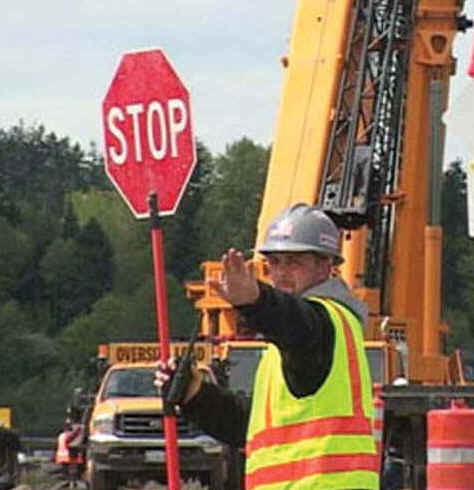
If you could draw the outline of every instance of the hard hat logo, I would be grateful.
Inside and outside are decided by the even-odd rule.
[[[300,203],[285,210],[273,221],[269,227],[263,245],[257,250],[264,254],[280,252],[312,252],[330,256],[337,266],[344,261],[340,255],[340,236],[339,231],[334,222],[319,208]]]
[[[292,223],[287,220],[283,220],[282,222],[276,223],[274,227],[270,227],[269,234],[272,238],[279,238],[283,239],[291,237],[293,233],[293,227]]]
[[[326,246],[332,248],[336,250],[338,249],[338,240],[333,236],[324,233],[320,233],[320,242],[322,246]]]

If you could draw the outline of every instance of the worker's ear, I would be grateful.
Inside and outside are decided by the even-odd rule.
[[[316,254],[314,255],[317,266],[320,270],[325,273],[329,276],[332,270],[334,265],[332,257]]]

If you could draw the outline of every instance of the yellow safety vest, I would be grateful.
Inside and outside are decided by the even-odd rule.
[[[324,383],[315,394],[299,398],[294,397],[288,389],[282,373],[280,352],[272,344],[264,353],[256,374],[252,408],[247,436],[246,490],[311,490],[362,489],[375,490],[379,488],[378,464],[373,433],[373,411],[371,379],[363,344],[363,332],[359,321],[350,310],[334,301],[320,298],[306,298],[323,304],[328,312],[335,328],[335,341],[332,367]]]

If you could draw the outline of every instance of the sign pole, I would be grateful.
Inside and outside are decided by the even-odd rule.
[[[167,294],[164,262],[163,243],[163,232],[160,225],[160,220],[158,206],[158,198],[156,192],[151,192],[149,196],[149,204],[151,223],[151,235],[155,288],[155,298],[157,317],[157,328],[158,340],[160,344],[160,358],[165,363],[169,360],[170,354],[170,347],[168,321]],[[180,490],[179,461],[179,456],[177,442],[177,431],[176,416],[173,404],[164,402],[164,427],[166,446],[167,487],[171,490]]]
[[[158,340],[161,345],[161,360],[167,362],[170,356],[167,298],[163,252],[163,239],[159,216],[174,214],[196,164],[196,151],[193,133],[189,92],[163,51],[159,49],[148,49],[123,54],[102,104],[104,136],[104,162],[107,175],[137,219],[151,217],[151,240],[152,244]],[[175,405],[165,401],[163,405],[166,446],[165,451],[169,490],[180,490],[180,484]],[[157,192],[158,188],[160,192],[159,210]]]

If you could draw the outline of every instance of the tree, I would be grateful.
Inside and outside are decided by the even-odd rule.
[[[179,281],[198,277],[200,262],[206,258],[200,241],[200,231],[202,227],[198,214],[206,195],[210,188],[213,168],[213,159],[209,151],[202,143],[197,141],[197,164],[181,202],[175,215],[164,221],[164,232],[166,255],[166,267]]]
[[[76,316],[88,311],[94,302],[112,287],[112,251],[110,243],[96,220],[92,219],[78,232],[76,238],[65,239],[57,238],[48,248],[41,261],[41,275],[44,280],[51,308],[51,323],[49,331],[53,336]]]
[[[113,289],[120,294],[127,294],[141,285],[143,280],[152,268],[152,257],[150,243],[149,223],[135,220],[126,205],[116,192],[92,189],[87,192],[75,192],[71,196],[80,224],[84,225],[91,219],[96,220],[105,234],[113,250]]]
[[[24,247],[18,246],[15,253],[9,255],[10,268],[20,259],[27,259],[17,271],[17,279],[12,291],[13,297],[32,310],[38,318],[45,319],[45,307],[49,302],[49,298],[44,296],[44,286],[39,270],[42,259],[51,244],[63,230],[63,218],[66,196],[72,191],[86,188],[96,177],[98,159],[94,157],[89,165],[83,165],[84,153],[78,145],[71,145],[68,138],[59,138],[53,133],[47,133],[42,125],[27,128],[22,123],[7,130],[0,130],[0,213],[16,231],[9,242],[5,242],[5,250],[15,243],[15,237],[22,237]]]
[[[90,313],[78,316],[64,329],[60,336],[61,348],[64,358],[77,370],[87,364],[89,358],[95,355],[98,344],[122,341],[157,341],[157,324],[153,277],[150,273],[144,280],[141,287],[127,295],[111,292],[103,296],[93,306]],[[167,277],[169,320],[170,336],[175,337],[188,336],[197,319],[192,306],[185,296],[183,288],[172,275]]]
[[[87,154],[77,145],[71,145],[68,138],[59,138],[40,125],[28,128],[20,124],[8,130],[0,130],[0,329],[3,347],[0,359],[2,403],[13,404],[16,419],[25,431],[54,431],[62,422],[67,399],[75,382],[84,386],[98,343],[122,340],[157,341],[157,326],[154,282],[149,222],[136,220],[105,177],[102,161],[93,144]],[[245,138],[227,147],[225,154],[215,159],[201,142],[197,143],[198,163],[176,215],[163,221],[170,329],[172,337],[186,337],[197,320],[193,305],[185,296],[183,281],[197,277],[201,261],[216,258],[230,244],[245,248],[251,247],[261,198],[269,151]],[[43,389],[46,383],[55,385],[54,394]]]
[[[202,228],[200,240],[204,247],[205,256],[209,260],[219,258],[223,251],[231,245],[248,251],[254,243],[258,214],[262,197],[270,150],[259,145],[246,138],[244,138],[227,147],[224,155],[219,156],[216,160],[212,178],[212,184],[203,199],[203,204],[198,215]]]
[[[80,227],[78,221],[77,215],[76,214],[72,203],[70,199],[67,199],[66,209],[63,220],[62,232],[61,235],[63,239],[74,238],[78,235],[80,231]]]
[[[444,234],[443,251],[443,266],[444,302],[448,308],[463,308],[467,306],[460,303],[465,285],[462,270],[459,270],[461,256],[465,256],[470,246],[467,234],[466,181],[466,176],[462,168],[462,162],[458,160],[452,163],[444,174],[442,193],[442,221]]]
[[[81,271],[79,282],[82,282],[83,288],[83,294],[86,298],[85,303],[91,304],[102,295],[111,289],[112,285],[113,267],[113,251],[109,240],[99,223],[95,218],[91,218],[81,230],[76,238],[77,251],[78,256],[84,267]]]
[[[76,280],[78,272],[81,268],[82,264],[78,262],[75,243],[73,239],[64,240],[59,237],[53,241],[46,251],[40,262],[40,271],[41,277],[44,283],[45,299],[49,304],[50,312],[50,323],[47,330],[49,335],[56,335],[75,315],[79,308],[76,306],[77,296]]]
[[[41,126],[26,128],[21,124],[6,131],[0,129],[0,171],[3,181],[3,190],[14,203],[22,202],[25,207],[41,210],[46,214],[58,217],[62,214],[64,197],[67,192],[81,186],[80,162],[84,159],[84,154],[78,145],[71,146],[68,138],[59,139],[54,133],[46,133],[45,128]]]
[[[0,378],[0,386],[5,387],[19,384],[40,371],[55,364],[58,360],[56,348],[53,341],[43,334],[34,331],[35,323],[16,301],[10,301],[3,304],[0,308],[0,333],[2,340],[2,356],[0,356],[0,371],[5,374]]]
[[[467,234],[467,202],[466,175],[462,167],[462,162],[458,160],[451,163],[444,175],[442,201],[442,221],[444,233],[443,250],[443,304],[446,312],[446,316],[452,328],[452,334],[449,340],[451,346],[469,345],[474,343],[474,284],[472,280],[474,276],[474,246]]]
[[[0,248],[0,303],[14,297],[18,290],[18,277],[21,277],[24,271],[32,257],[32,252],[33,248],[28,237],[22,232],[10,224],[6,218],[0,216],[0,235],[2,244]]]

